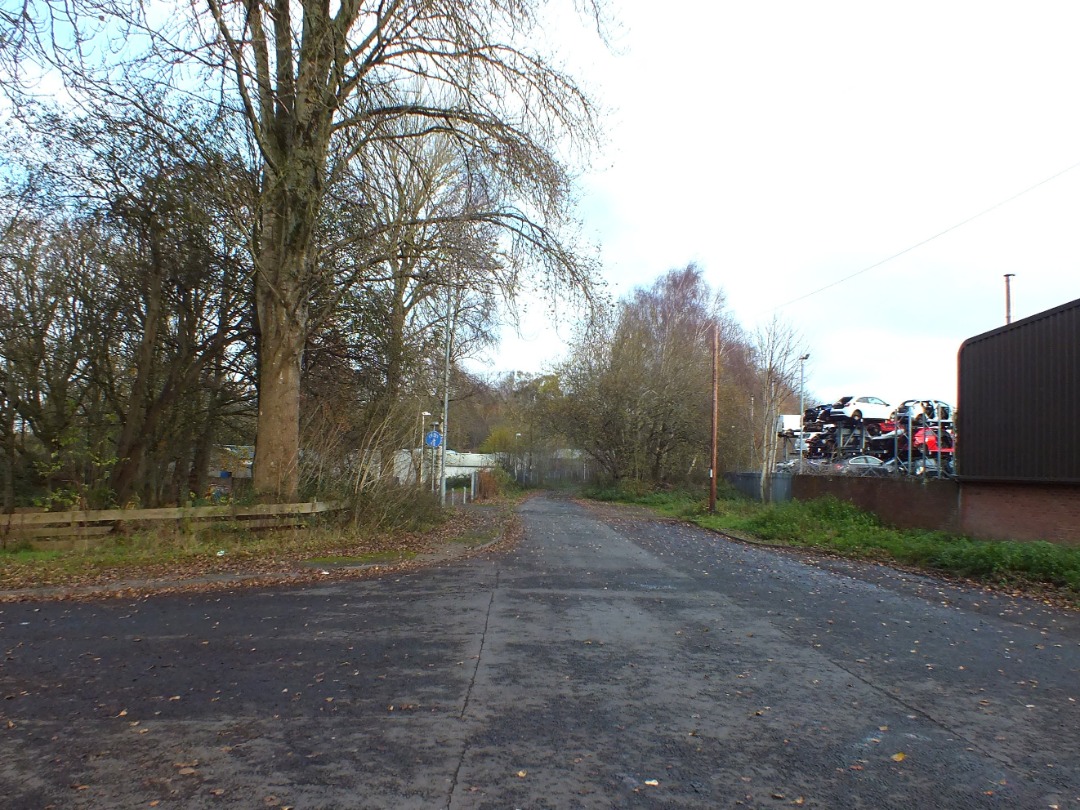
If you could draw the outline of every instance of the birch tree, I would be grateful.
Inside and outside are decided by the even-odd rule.
[[[621,303],[610,327],[585,334],[575,345],[570,358],[560,369],[560,380],[567,395],[555,418],[569,437],[594,458],[612,479],[631,478],[658,483],[688,479],[708,471],[712,351],[711,328],[718,325],[724,352],[739,333],[723,310],[723,296],[709,288],[700,269],[692,265],[665,274],[650,287],[637,289]]]
[[[790,399],[797,386],[799,371],[799,358],[804,352],[804,346],[798,334],[791,325],[775,316],[756,332],[754,345],[756,362],[758,369],[758,395],[761,403],[759,422],[755,432],[760,438],[760,467],[759,488],[762,501],[769,502],[771,495],[769,484],[775,467],[777,451],[777,421],[784,402]]]

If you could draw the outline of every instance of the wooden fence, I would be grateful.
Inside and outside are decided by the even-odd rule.
[[[303,526],[310,516],[342,509],[340,504],[325,502],[286,504],[234,505],[140,509],[87,510],[63,512],[24,512],[0,515],[0,537],[6,541],[18,539],[73,538],[88,538],[138,528],[143,529],[172,524],[169,528],[186,529],[218,523],[232,523],[247,529]]]

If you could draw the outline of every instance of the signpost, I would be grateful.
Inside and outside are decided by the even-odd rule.
[[[435,492],[435,488],[438,453],[438,449],[441,445],[443,440],[442,434],[436,429],[433,429],[424,436],[424,442],[426,446],[432,448],[431,480],[432,486],[432,492]]]

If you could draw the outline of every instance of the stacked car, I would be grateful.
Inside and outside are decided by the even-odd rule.
[[[819,462],[802,468],[834,474],[877,475],[900,473],[943,476],[952,474],[955,445],[954,410],[949,404],[937,399],[909,399],[894,407],[876,396],[844,396],[833,403],[810,406],[803,414],[803,459]],[[833,462],[828,465],[819,463],[826,460]]]

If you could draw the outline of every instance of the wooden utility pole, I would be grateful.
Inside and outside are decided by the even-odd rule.
[[[717,486],[718,428],[718,393],[719,371],[719,345],[718,324],[714,322],[712,326],[712,399],[711,432],[710,480],[709,513],[715,513],[716,509]]]

